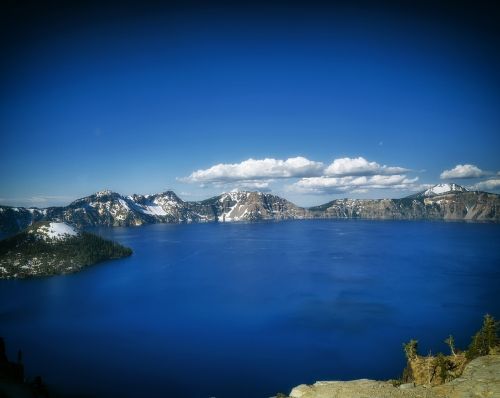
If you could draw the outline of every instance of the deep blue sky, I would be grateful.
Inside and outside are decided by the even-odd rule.
[[[364,157],[369,162],[408,168],[407,179],[418,177],[418,185],[450,181],[440,179],[440,173],[462,163],[476,166],[485,172],[483,178],[452,180],[467,187],[495,177],[500,168],[500,60],[497,10],[489,3],[473,5],[403,7],[401,2],[380,3],[378,7],[360,1],[355,7],[338,3],[328,7],[295,5],[209,6],[196,4],[159,6],[107,5],[90,4],[75,6],[41,3],[21,7],[10,1],[3,14],[0,90],[0,203],[41,206],[64,203],[106,187],[124,194],[157,192],[172,188],[185,200],[204,198],[242,185],[240,181],[197,183],[178,179],[220,163],[237,163],[250,159],[271,158],[281,160],[299,156],[328,165],[335,159]],[[411,190],[367,188],[360,191],[305,193],[292,188],[297,178],[268,181],[268,189],[304,205],[321,203],[336,197],[395,197],[407,195]]]

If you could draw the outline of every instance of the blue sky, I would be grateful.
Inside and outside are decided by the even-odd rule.
[[[449,181],[494,192],[499,191],[500,105],[500,59],[497,33],[480,26],[481,18],[464,20],[461,15],[386,8],[334,6],[328,8],[234,7],[192,7],[121,9],[90,7],[86,9],[10,10],[18,19],[2,31],[4,45],[0,79],[0,204],[44,206],[62,204],[105,188],[125,194],[151,193],[172,189],[186,200],[197,200],[231,189],[260,189],[274,192],[302,205],[319,204],[338,197],[400,197],[431,184]]]

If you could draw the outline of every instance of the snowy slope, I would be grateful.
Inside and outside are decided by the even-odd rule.
[[[35,226],[28,230],[28,232],[44,240],[55,240],[59,241],[67,239],[78,235],[78,230],[74,227],[66,223],[62,222],[43,222]]]
[[[469,191],[465,188],[457,184],[449,184],[445,183],[447,184],[438,184],[430,188],[423,192],[423,196],[428,197],[439,195],[450,192],[465,192]]]
[[[29,209],[18,207],[0,206],[0,232],[15,233],[39,221],[62,222],[84,228],[91,226],[134,226],[157,223],[225,222],[318,218],[423,219],[455,219],[500,221],[500,195],[468,190],[456,184],[438,184],[426,190],[401,199],[339,199],[308,209],[299,207],[285,199],[268,193],[241,191],[229,192],[201,201],[185,202],[171,191],[150,195],[138,195],[124,196],[111,191],[101,191],[94,194],[77,200],[64,207],[51,207],[44,209]]]

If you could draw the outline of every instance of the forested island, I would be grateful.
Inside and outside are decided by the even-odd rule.
[[[125,257],[132,255],[132,250],[119,244],[90,233],[78,230],[74,227],[68,224],[60,222],[37,222],[18,234],[0,241],[0,278],[22,278],[55,275],[76,272],[86,267],[103,261]]]

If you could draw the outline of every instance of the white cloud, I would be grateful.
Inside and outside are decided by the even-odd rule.
[[[499,191],[500,189],[500,179],[496,178],[492,179],[488,180],[482,181],[467,188],[474,190],[485,191]]]
[[[238,184],[240,188],[249,189],[257,189],[261,190],[270,188],[269,187],[269,185],[272,180],[268,180],[270,181],[245,181]]]
[[[392,167],[369,161],[362,157],[352,158],[340,158],[336,159],[327,167],[321,162],[313,161],[300,156],[284,160],[271,158],[261,159],[249,159],[242,162],[233,164],[221,163],[213,166],[207,169],[201,169],[193,172],[187,177],[179,179],[184,182],[213,183],[223,183],[239,181],[246,181],[275,178],[304,178],[315,177],[324,175],[333,177],[356,176],[393,175],[399,175],[410,170],[402,167]]]
[[[339,158],[334,160],[325,170],[325,175],[330,176],[357,176],[362,175],[366,176],[373,175],[395,175],[403,173],[410,170],[400,167],[390,167],[385,165],[381,165],[376,162],[370,162],[363,157],[351,158],[347,157],[345,158]]]
[[[440,179],[459,179],[476,178],[484,176],[490,174],[490,173],[484,171],[474,165],[468,164],[463,164],[465,165],[457,164],[453,169],[449,170],[444,170],[440,175]]]
[[[253,159],[251,158],[240,163],[230,164],[218,164],[206,169],[197,170],[181,180],[187,182],[199,182],[204,183],[215,182],[248,181],[273,178],[285,178],[314,176],[321,175],[324,167],[323,163],[309,160],[303,157],[296,157],[283,160],[270,158],[262,159]]]
[[[361,176],[333,177],[323,176],[319,177],[303,178],[289,187],[290,190],[302,193],[315,193],[322,194],[326,193],[361,192],[365,192],[370,189],[383,189],[387,188],[398,189],[415,189],[418,177],[410,179],[405,175],[375,175],[371,176]]]
[[[335,159],[327,168],[322,162],[313,161],[303,157],[296,157],[283,160],[271,158],[261,159],[249,159],[239,163],[229,164],[220,163],[208,168],[195,171],[186,177],[179,180],[191,183],[197,183],[202,187],[211,186],[226,190],[234,189],[269,191],[272,184],[278,179],[300,179],[293,184],[286,186],[286,190],[304,193],[335,193],[344,192],[365,193],[371,189],[380,189],[387,188],[407,190],[416,190],[419,185],[415,183],[419,178],[410,179],[404,174],[408,169],[401,167],[392,167],[369,161],[362,157],[352,158],[347,157]]]
[[[32,207],[40,207],[57,206],[66,205],[72,201],[76,199],[72,196],[58,195],[33,195],[35,196],[23,197],[4,197],[0,198],[0,204],[5,205],[11,206]]]

